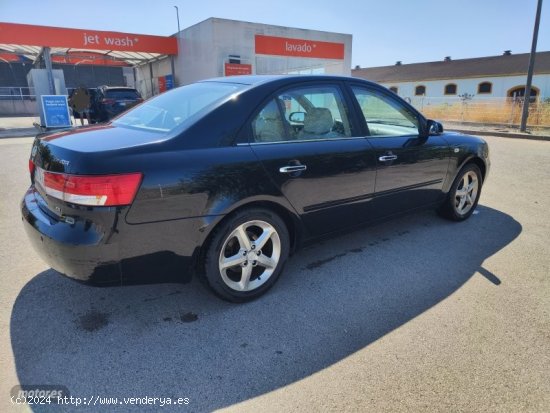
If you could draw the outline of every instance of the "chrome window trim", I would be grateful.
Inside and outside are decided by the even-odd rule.
[[[253,142],[237,143],[237,146],[260,145],[282,144],[291,143],[319,142],[339,141],[348,140],[356,140],[363,139],[363,140],[368,138],[368,136],[364,136],[360,137],[343,137],[339,138],[321,139],[312,139],[292,140],[288,140],[269,142]]]

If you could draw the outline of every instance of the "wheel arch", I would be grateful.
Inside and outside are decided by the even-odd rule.
[[[444,200],[437,209],[437,212],[443,217],[452,221],[459,222],[469,218],[477,206],[481,192],[481,188],[483,184],[487,171],[487,166],[482,159],[474,155],[463,161],[457,169],[451,184],[447,192]],[[470,171],[475,169],[471,166],[476,166],[481,174],[480,184],[474,202],[470,202],[470,208],[465,211],[457,211],[455,203],[458,186],[462,177],[466,173],[465,168],[470,167]],[[465,198],[466,194],[461,197]]]
[[[453,171],[449,170],[443,188],[443,193],[448,193],[460,172],[467,164],[474,164],[479,167],[482,174],[482,183],[484,183],[488,171],[488,167],[483,159],[479,155],[473,154],[464,159]]]
[[[477,156],[474,155],[466,159],[460,166],[457,170],[457,172],[455,175],[455,179],[459,172],[468,164],[474,164],[479,167],[480,170],[482,174],[482,184],[483,182],[484,184],[487,171],[487,166],[485,162],[481,157]]]

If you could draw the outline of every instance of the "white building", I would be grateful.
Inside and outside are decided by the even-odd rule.
[[[402,64],[398,62],[392,66],[365,68],[357,68],[352,71],[352,76],[358,77],[377,82],[389,88],[402,97],[412,99],[421,97],[432,98],[443,101],[447,98],[452,101],[465,95],[472,99],[518,97],[524,94],[529,58],[529,54],[512,54],[507,50],[503,55],[499,56],[454,60],[447,56],[443,61],[411,64]],[[550,98],[550,52],[538,52],[536,58],[531,95],[541,99]]]
[[[178,55],[172,58],[168,58],[136,67],[136,86],[146,98],[161,91],[163,79],[173,73],[176,85],[183,85],[208,78],[244,74],[326,74],[351,75],[352,35],[269,25],[216,18],[211,18],[178,32]]]

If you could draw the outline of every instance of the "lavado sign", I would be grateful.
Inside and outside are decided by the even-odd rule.
[[[256,54],[274,55],[300,57],[323,58],[344,60],[344,50],[345,48],[343,43],[338,43],[319,41],[314,41],[302,39],[296,39],[261,35],[255,35],[255,48]]]
[[[313,46],[310,44],[305,43],[301,44],[299,44],[289,43],[287,40],[285,43],[285,47],[286,51],[291,52],[302,52],[306,53],[311,54],[313,50]]]
[[[143,52],[165,54],[177,54],[177,39],[173,37],[156,36],[104,31],[95,31],[76,29],[9,23],[0,23],[0,44],[10,44],[67,48],[111,50],[122,51]]]

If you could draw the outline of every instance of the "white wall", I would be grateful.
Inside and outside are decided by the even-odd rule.
[[[414,97],[415,86],[422,85],[426,86],[426,96],[437,98],[453,98],[466,93],[478,98],[501,98],[506,97],[509,90],[518,86],[524,86],[526,82],[526,76],[504,76],[500,77],[493,77],[447,80],[390,83],[382,83],[385,87],[398,86],[398,95],[402,97]],[[541,75],[534,75],[532,85],[541,91],[539,97],[546,98],[550,98],[550,74],[545,74]],[[477,94],[478,83],[487,81],[492,83],[492,93],[488,94]],[[443,94],[445,85],[454,82],[457,86],[457,96]]]
[[[0,100],[0,116],[13,116],[34,115],[38,115],[39,111],[36,100]]]
[[[167,58],[135,67],[136,76],[135,83],[136,88],[144,98],[148,98],[159,93],[158,77],[168,75],[172,73],[171,57]],[[152,71],[152,78],[151,75],[151,69]]]
[[[134,71],[133,67],[123,67],[122,69],[124,78],[125,80],[125,85],[129,87],[135,87],[135,82]]]
[[[214,39],[214,30],[212,18],[202,22],[181,31],[178,35],[178,53],[175,63],[175,71],[176,85],[182,85],[191,83],[199,80],[218,76],[218,71],[216,65],[216,45]]]

